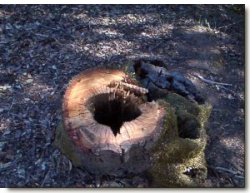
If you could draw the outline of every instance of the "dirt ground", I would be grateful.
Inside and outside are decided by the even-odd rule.
[[[0,5],[0,157],[0,187],[148,187],[148,182],[144,175],[125,178],[114,178],[110,176],[98,178],[78,168],[73,167],[71,163],[53,144],[56,126],[61,120],[61,105],[64,92],[68,82],[73,76],[86,69],[98,66],[114,66],[119,67],[141,58],[159,60],[165,63],[167,69],[182,72],[193,82],[213,106],[207,129],[208,137],[208,144],[206,150],[206,156],[208,167],[208,178],[202,186],[209,187],[245,187],[245,53],[245,13],[244,6],[234,5],[109,5],[100,6],[96,5],[28,5]],[[225,86],[203,82],[197,75],[209,80],[231,84],[231,86]]]

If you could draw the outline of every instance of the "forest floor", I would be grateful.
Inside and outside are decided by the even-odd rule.
[[[140,58],[160,60],[165,63],[168,70],[176,70],[184,73],[207,98],[209,102],[214,106],[207,126],[208,142],[206,149],[206,158],[208,166],[208,178],[202,186],[209,187],[245,187],[245,31],[245,11],[243,6],[221,5],[121,5],[73,5],[0,5],[0,162],[0,187],[148,187],[148,181],[142,176],[119,179],[106,176],[99,180],[83,170],[73,167],[71,163],[53,144],[56,126],[61,120],[61,105],[65,89],[69,81],[73,76],[86,69],[98,66],[121,66]],[[231,84],[233,86],[222,86],[204,82],[196,76],[199,75],[209,80]]]

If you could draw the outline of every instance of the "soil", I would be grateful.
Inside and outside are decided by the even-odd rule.
[[[117,178],[110,176],[97,177],[91,175],[85,171],[72,166],[71,162],[53,145],[56,127],[61,120],[61,106],[64,93],[69,80],[75,75],[86,69],[104,66],[121,67],[140,59],[161,61],[169,71],[177,71],[182,73],[191,80],[213,106],[207,129],[208,137],[208,143],[205,154],[208,166],[208,178],[202,185],[208,187],[245,187],[245,30],[245,5],[0,5],[0,150],[0,187],[148,187],[148,181],[144,174],[122,178]],[[225,86],[207,83],[198,77],[198,75],[212,81],[231,84],[231,86]]]

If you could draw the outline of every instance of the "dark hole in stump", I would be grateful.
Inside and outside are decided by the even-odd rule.
[[[178,116],[177,120],[178,122],[178,129],[179,137],[184,138],[196,139],[200,137],[200,133],[199,131],[200,125],[198,121],[194,118],[189,118],[185,116]]]
[[[101,94],[97,95],[92,98],[91,112],[93,112],[94,119],[99,123],[105,125],[109,126],[113,132],[115,136],[119,133],[120,133],[120,129],[124,122],[129,121],[131,121],[135,119],[142,114],[138,107],[136,103],[134,103],[129,97],[124,99],[122,95],[112,93],[108,94],[107,93],[105,94]]]

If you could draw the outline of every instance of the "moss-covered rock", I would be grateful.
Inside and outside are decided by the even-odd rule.
[[[161,105],[166,107],[167,114],[165,119],[163,132],[158,142],[152,150],[152,166],[149,171],[149,173],[152,178],[152,187],[199,187],[201,183],[207,177],[207,170],[204,152],[206,144],[206,137],[205,124],[211,112],[211,107],[209,104],[199,105],[193,103],[182,97],[171,92],[163,101],[158,101]]]

